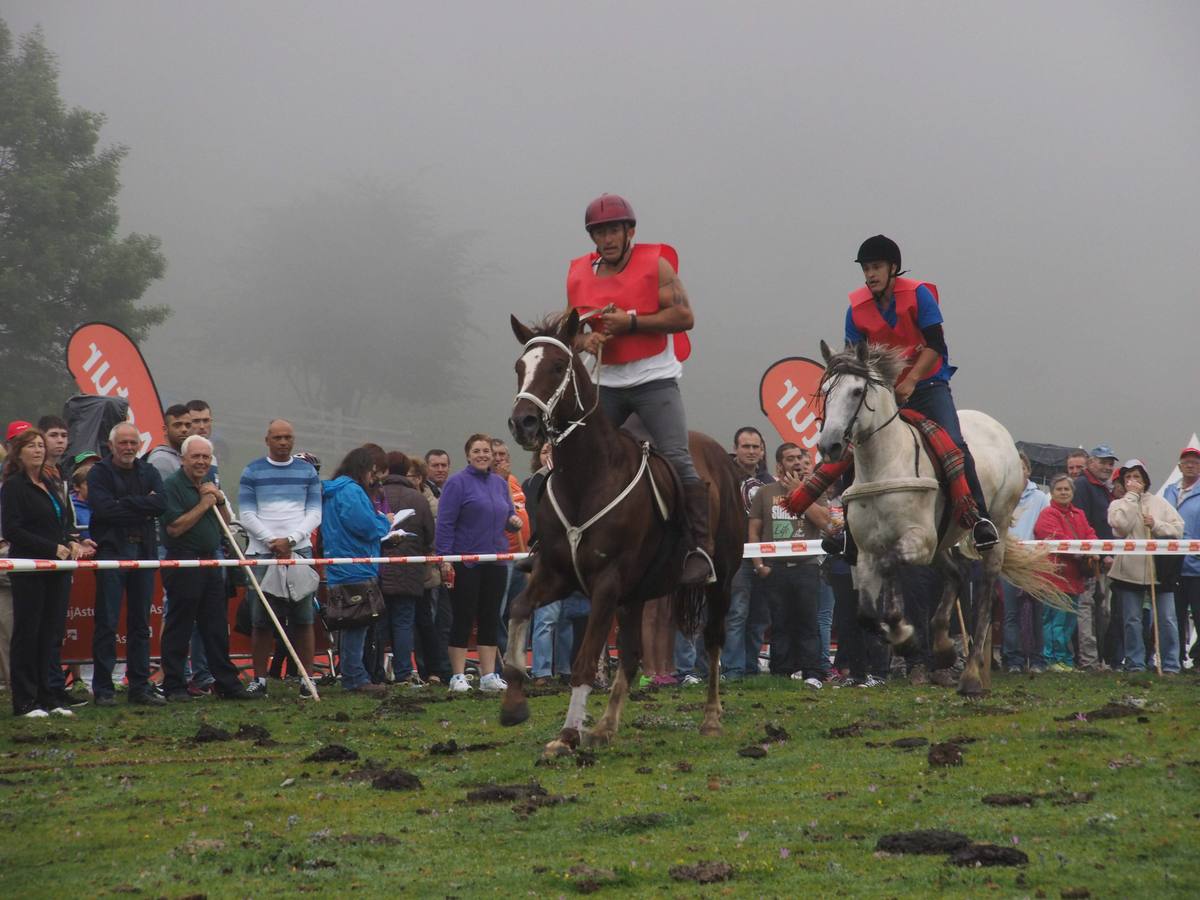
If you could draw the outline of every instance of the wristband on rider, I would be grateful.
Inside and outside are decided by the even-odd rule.
[[[636,333],[638,324],[637,313],[635,310],[629,312],[630,323],[629,332],[631,334]]]

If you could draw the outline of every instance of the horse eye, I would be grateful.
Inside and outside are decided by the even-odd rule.
[[[560,361],[555,364],[554,369],[555,374],[560,374],[565,371],[565,363]]]
[[[857,397],[861,396],[863,393],[863,389],[860,387],[855,387],[852,392],[852,396]]]

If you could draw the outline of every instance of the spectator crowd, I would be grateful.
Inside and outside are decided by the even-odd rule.
[[[104,447],[67,456],[69,426],[58,416],[7,425],[0,489],[0,551],[6,556],[65,560],[212,559],[244,552],[249,559],[522,553],[537,541],[537,515],[554,462],[549,443],[531,456],[526,479],[518,479],[507,443],[482,433],[467,437],[460,461],[440,447],[418,456],[369,444],[351,450],[323,482],[321,459],[297,449],[295,427],[281,418],[267,423],[263,455],[224,482],[212,441],[213,412],[200,399],[165,409],[162,442],[141,458],[142,436],[130,422],[113,426]],[[203,567],[162,569],[163,617],[159,679],[151,660],[151,607],[158,577],[153,569],[120,568],[95,571],[90,683],[61,658],[73,572],[0,574],[0,674],[18,717],[68,716],[87,703],[158,706],[206,697],[251,702],[283,688],[280,678],[297,674],[276,629],[281,627],[305,672],[312,672],[320,638],[335,644],[342,690],[378,694],[392,685],[443,685],[452,692],[502,692],[508,604],[525,588],[521,566],[499,561],[471,563],[251,567],[248,586],[240,569]],[[807,688],[878,687],[895,678],[950,681],[952,674],[932,671],[927,628],[941,587],[934,570],[915,566],[902,574],[907,618],[915,627],[920,653],[895,660],[881,635],[859,624],[852,568],[837,554],[822,556],[746,558],[735,575],[719,674],[728,681],[761,676],[788,678]],[[1071,611],[1047,607],[1006,583],[999,598],[967,596],[964,605],[998,602],[1003,629],[997,664],[1010,672],[1141,671],[1158,665],[1169,676],[1183,672],[1200,616],[1200,556],[1063,556],[1057,562],[1056,586],[1071,599]],[[1010,529],[1020,539],[1200,537],[1200,446],[1182,449],[1179,480],[1157,495],[1148,466],[1136,457],[1121,463],[1108,444],[1072,453],[1045,492],[1029,478]],[[836,537],[846,522],[836,487],[797,517],[787,509],[786,497],[814,467],[809,452],[792,442],[769,450],[759,430],[746,426],[735,433],[730,453],[748,518],[747,543]],[[666,599],[646,604],[642,686],[697,685],[706,678],[708,661],[699,637],[677,631]],[[588,599],[575,592],[535,611],[530,632],[531,677],[537,687],[567,679],[587,621]],[[237,628],[250,638],[249,672],[241,672],[230,655],[229,603],[241,594]],[[118,679],[118,645],[124,648],[124,678]]]

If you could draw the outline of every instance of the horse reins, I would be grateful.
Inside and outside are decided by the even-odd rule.
[[[585,420],[595,411],[599,403],[599,389],[598,378],[603,349],[601,345],[597,354],[594,380],[596,391],[596,396],[591,407],[585,411],[579,396],[574,372],[575,352],[566,343],[550,336],[535,336],[524,344],[525,351],[538,344],[546,344],[556,347],[564,352],[568,359],[567,370],[557,388],[546,401],[527,391],[519,391],[514,398],[514,404],[521,399],[528,400],[541,410],[543,428],[552,446],[556,446],[576,428],[585,424]],[[568,427],[559,431],[553,422],[553,414],[555,409],[567,390],[568,386],[572,387],[577,407],[583,413],[578,420],[569,421]],[[598,310],[580,317],[581,321],[598,313]]]

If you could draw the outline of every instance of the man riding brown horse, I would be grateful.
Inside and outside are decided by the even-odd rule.
[[[687,518],[691,531],[691,549],[684,563],[682,583],[696,585],[715,581],[709,513],[709,489],[697,472],[688,448],[688,429],[678,381],[692,346],[686,333],[694,326],[694,315],[678,272],[677,251],[665,244],[634,244],[637,219],[629,202],[616,194],[604,194],[592,201],[585,211],[585,227],[596,249],[571,261],[567,279],[568,311],[575,309],[589,322],[592,331],[580,334],[573,349],[587,351],[600,359],[599,404],[616,427],[636,412],[658,451],[673,466],[683,484]]]

